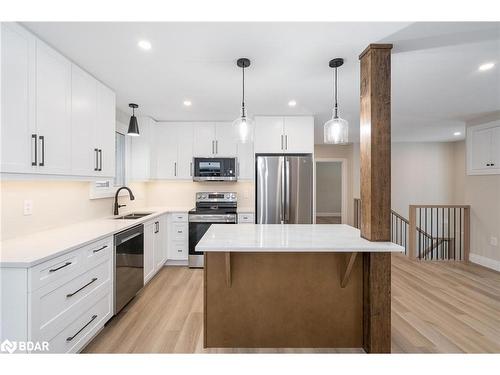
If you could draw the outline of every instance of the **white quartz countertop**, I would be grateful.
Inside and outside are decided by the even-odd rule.
[[[152,214],[139,219],[130,220],[118,219],[115,220],[113,216],[79,223],[39,232],[29,235],[10,239],[1,242],[0,253],[0,267],[27,268],[43,262],[68,252],[92,242],[114,234],[139,224],[146,222],[156,217],[169,212],[188,212],[192,207],[146,207],[144,208],[121,212],[119,216],[122,216],[132,212],[152,212]]]
[[[360,231],[352,226],[341,224],[251,224],[229,225],[213,224],[208,230],[196,246],[196,251],[213,252],[326,252],[403,252],[404,248],[391,242],[372,242],[360,237]]]

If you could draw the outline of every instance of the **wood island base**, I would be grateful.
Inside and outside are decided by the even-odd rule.
[[[365,352],[390,353],[390,253],[302,252],[205,252],[204,285],[204,347],[209,348],[364,348]]]

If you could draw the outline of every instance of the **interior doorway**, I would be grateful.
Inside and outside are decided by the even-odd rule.
[[[345,223],[346,207],[346,191],[345,187],[346,177],[346,159],[316,159],[315,163],[316,189],[315,193],[316,205],[316,224],[336,224]]]

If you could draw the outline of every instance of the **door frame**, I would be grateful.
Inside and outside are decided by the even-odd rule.
[[[348,160],[345,158],[316,158],[314,161],[314,167],[315,171],[314,176],[314,207],[316,208],[316,203],[317,198],[316,193],[316,186],[317,178],[316,167],[316,163],[337,162],[341,162],[341,197],[341,223],[345,225],[347,218],[347,195],[346,197],[347,189],[347,176]],[[316,222],[316,217],[317,213],[315,209],[314,216],[314,222]]]

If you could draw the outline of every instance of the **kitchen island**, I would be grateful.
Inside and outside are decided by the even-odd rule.
[[[347,225],[268,225],[258,224],[222,225],[212,225],[195,248],[205,253],[204,283],[204,346],[210,348],[362,348],[369,352],[390,352],[390,271],[387,267],[391,252],[403,252],[403,248],[390,242],[371,242],[361,238],[359,230]]]

